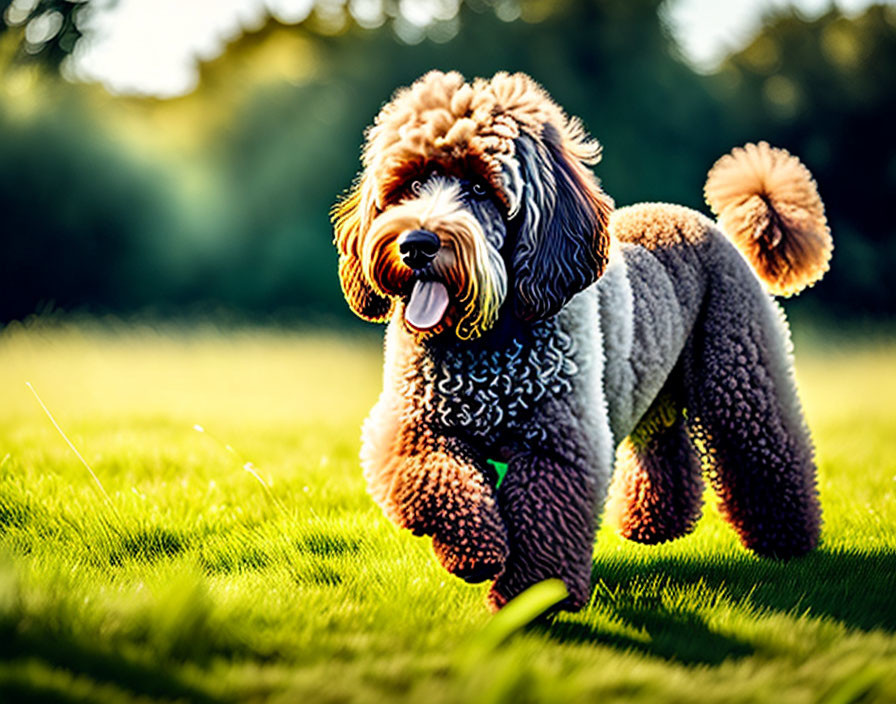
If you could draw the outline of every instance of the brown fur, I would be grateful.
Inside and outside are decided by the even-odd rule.
[[[416,173],[435,163],[449,172],[463,173],[470,168],[492,183],[499,194],[504,193],[501,177],[501,160],[514,156],[514,141],[523,131],[538,136],[545,124],[554,125],[560,132],[564,148],[577,160],[587,164],[596,162],[601,154],[598,143],[588,138],[578,120],[568,118],[535,81],[525,74],[499,73],[489,80],[479,78],[468,84],[458,72],[443,73],[434,71],[427,74],[410,87],[399,90],[378,116],[368,134],[363,159],[366,175],[371,182],[366,196],[372,200],[375,208],[381,210],[395,197],[397,189]],[[593,176],[583,169],[583,180],[593,181]]]
[[[596,141],[588,137],[578,119],[568,117],[535,81],[525,74],[498,73],[490,79],[477,79],[468,84],[458,72],[431,72],[394,95],[368,131],[362,159],[364,169],[358,182],[333,209],[335,242],[340,255],[339,270],[342,288],[349,305],[359,316],[372,321],[386,320],[393,308],[388,296],[401,290],[409,275],[397,260],[391,242],[401,231],[395,227],[379,232],[379,256],[367,238],[374,223],[388,208],[402,203],[407,184],[437,166],[442,173],[461,176],[476,175],[490,183],[510,214],[519,210],[521,204],[502,176],[506,164],[516,161],[516,140],[527,133],[540,143],[546,127],[559,138],[558,148],[570,190],[581,198],[592,219],[589,244],[580,255],[589,258],[586,285],[602,274],[609,253],[608,221],[614,203],[602,191],[588,165],[599,161],[601,149]],[[497,312],[487,287],[469,270],[478,253],[459,245],[454,256],[468,261],[453,272],[452,298],[461,301],[461,308],[455,307],[446,319],[462,338],[476,337],[489,326]],[[531,317],[544,316],[544,301],[534,300],[533,289],[538,286],[522,275],[517,282],[521,310],[532,310]],[[555,260],[548,251],[538,272],[549,275]],[[430,214],[421,212],[408,214],[420,227]],[[463,223],[456,223],[444,231],[463,232]],[[532,253],[533,261],[539,258],[538,249]],[[445,325],[431,332],[441,332]]]
[[[342,288],[354,312],[371,321],[389,318],[383,392],[362,428],[361,462],[371,495],[397,525],[432,537],[435,554],[447,570],[471,582],[494,579],[488,600],[497,609],[539,580],[560,578],[569,592],[561,608],[577,609],[588,602],[594,532],[610,479],[614,443],[620,443],[611,505],[627,538],[650,543],[671,540],[690,531],[701,512],[701,467],[707,470],[725,514],[747,546],[762,555],[785,558],[803,554],[818,542],[820,519],[812,445],[794,385],[787,327],[746,261],[712,220],[679,206],[651,202],[616,211],[588,167],[598,159],[601,148],[526,75],[502,73],[467,83],[460,74],[432,72],[394,95],[367,133],[362,176],[333,212]],[[705,191],[724,226],[773,291],[791,293],[821,276],[830,255],[830,238],[810,175],[793,157],[762,144],[737,151],[714,167]],[[427,233],[438,241],[423,265],[410,248]],[[497,487],[488,459],[507,462],[505,481]],[[619,265],[606,270],[610,236],[618,240]]]
[[[656,544],[679,538],[693,530],[701,514],[703,485],[699,455],[692,445],[682,407],[682,372],[677,370],[671,375],[667,390],[660,393],[632,433],[617,448],[615,468],[606,506],[606,519],[627,539],[646,544]]]
[[[714,226],[709,219],[697,212],[683,206],[661,202],[659,203],[639,203],[615,212],[611,218],[612,235],[616,240],[640,245],[650,250],[665,248],[683,244],[696,245],[705,240],[708,230]]]
[[[816,282],[828,269],[833,245],[822,202],[811,174],[801,162],[785,150],[771,147],[765,142],[746,145],[719,159],[709,173],[704,191],[707,202],[718,217],[719,224],[751,263],[772,294],[789,296]]]

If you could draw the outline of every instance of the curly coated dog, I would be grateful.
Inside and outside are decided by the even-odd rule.
[[[616,210],[589,167],[599,160],[601,147],[527,75],[502,73],[468,83],[459,73],[431,72],[395,94],[367,132],[362,171],[352,190],[333,208],[342,289],[352,310],[367,321],[387,321],[384,389],[363,427],[362,465],[371,495],[397,525],[432,537],[434,551],[445,569],[471,582],[495,579],[488,600],[495,610],[536,582],[556,576],[569,590],[563,608],[579,609],[589,598],[594,533],[609,490],[608,510],[627,539],[656,544],[688,534],[700,515],[704,472],[718,493],[725,516],[748,548],[763,556],[789,559],[815,547],[821,525],[812,446],[794,384],[788,327],[772,295],[791,295],[822,277],[833,245],[813,179],[796,158],[764,143],[748,145],[721,159],[710,172],[705,194],[719,222],[681,206],[650,202]]]

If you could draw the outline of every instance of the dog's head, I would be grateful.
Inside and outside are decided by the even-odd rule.
[[[574,295],[595,281],[603,273],[608,251],[607,221],[613,206],[588,167],[599,160],[601,147],[586,134],[579,120],[567,117],[538,84],[524,74],[501,74],[467,83],[459,73],[431,72],[395,94],[368,131],[362,159],[364,168],[350,192],[333,209],[341,285],[348,303],[359,316],[372,321],[385,320],[397,304],[407,327],[423,336],[453,330],[461,339],[475,338],[493,326],[500,312],[511,309],[521,320],[532,321],[552,316]]]

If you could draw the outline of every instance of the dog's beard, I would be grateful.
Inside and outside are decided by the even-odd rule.
[[[482,225],[462,201],[459,187],[450,181],[439,179],[426,185],[420,195],[390,207],[373,220],[362,243],[361,256],[363,273],[379,293],[404,300],[404,322],[418,333],[437,333],[451,327],[460,339],[471,339],[479,336],[493,325],[506,295],[507,275],[503,260],[495,247],[487,241]],[[438,235],[441,246],[434,260],[422,270],[411,269],[403,263],[399,253],[398,240],[402,233],[417,229],[426,230]]]

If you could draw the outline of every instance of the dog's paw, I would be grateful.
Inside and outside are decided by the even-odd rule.
[[[441,517],[440,504],[442,497],[436,492],[422,489],[418,482],[407,481],[393,486],[386,515],[401,528],[411,531],[415,536],[434,535],[443,522]]]
[[[442,541],[439,537],[435,536],[432,543],[434,552],[444,568],[451,573],[469,583],[478,583],[496,578],[503,569],[507,551],[493,548],[486,549],[471,550],[466,546],[458,546],[449,542]]]
[[[414,535],[418,537],[429,535],[434,535],[438,527],[438,522],[431,514],[420,511],[415,511],[394,507],[391,512],[387,512],[387,516],[397,525],[401,528],[408,530]]]
[[[549,575],[527,574],[520,571],[519,565],[510,564],[494,583],[487,596],[487,604],[492,611],[496,612],[503,608],[507,603],[530,587],[546,579],[553,578]],[[591,593],[590,577],[583,574],[556,575],[556,577],[561,579],[566,587],[568,595],[550,610],[575,612],[580,610],[588,603]]]
[[[443,525],[435,533],[432,544],[435,555],[446,570],[469,583],[476,583],[494,579],[503,571],[508,552],[506,532],[498,516],[496,520],[466,518],[461,525]]]
[[[409,457],[393,481],[384,507],[389,517],[401,527],[409,530],[416,535],[441,535],[447,542],[462,543],[464,539],[478,542],[473,537],[474,533],[501,534],[502,541],[506,544],[505,532],[490,485],[473,463],[469,450],[457,442],[445,440],[443,449]]]

